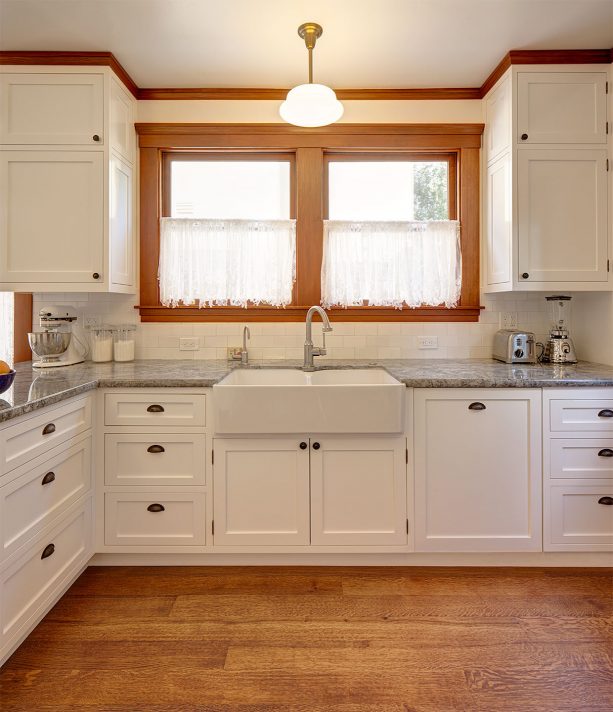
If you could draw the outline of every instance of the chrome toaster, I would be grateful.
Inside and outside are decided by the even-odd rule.
[[[504,329],[496,332],[494,336],[493,358],[506,363],[536,363],[536,357],[535,338],[534,333],[510,329]]]

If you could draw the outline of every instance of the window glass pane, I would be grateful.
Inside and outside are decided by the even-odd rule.
[[[11,292],[0,292],[0,359],[13,365],[14,353],[14,294]]]
[[[330,161],[328,165],[328,216],[330,220],[373,221],[448,220],[448,161]]]
[[[173,161],[171,165],[171,208],[170,217],[183,218],[276,220],[290,218],[290,161],[190,160],[186,161]]]

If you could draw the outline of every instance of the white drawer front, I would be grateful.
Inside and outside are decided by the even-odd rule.
[[[106,493],[105,495],[105,544],[110,545],[143,546],[172,546],[205,545],[205,493]]]
[[[550,439],[550,477],[555,479],[562,478],[577,478],[586,479],[613,478],[613,439]]]
[[[206,396],[202,394],[165,394],[161,392],[154,393],[105,393],[105,425],[134,426],[204,426],[206,422]]]
[[[91,427],[92,422],[91,411],[91,397],[48,410],[33,418],[0,431],[0,450],[2,454],[2,469],[7,472],[43,453],[48,452],[50,448],[75,436]]]
[[[204,435],[194,434],[160,434],[155,436],[136,434],[105,434],[105,484],[110,485],[155,485],[162,486],[185,485],[204,485],[206,466],[206,440]]]
[[[606,545],[613,547],[613,504],[602,503],[608,501],[613,502],[613,481],[608,481],[601,486],[552,486],[550,491],[551,513],[551,544],[581,544]]]
[[[575,431],[613,432],[613,399],[601,400],[551,400],[550,405],[550,427],[552,432]]]
[[[0,576],[0,599],[2,599],[0,637],[6,641],[27,625],[37,612],[62,584],[67,576],[86,562],[91,550],[91,522],[90,503],[88,500],[86,507],[73,514],[4,570]],[[51,544],[54,548],[53,553],[42,559],[43,553],[49,553]]]
[[[91,490],[91,436],[86,436],[78,443],[68,448],[64,447],[55,448],[48,457],[40,458],[21,467],[22,474],[0,489],[0,507],[1,555],[9,555],[79,498]]]

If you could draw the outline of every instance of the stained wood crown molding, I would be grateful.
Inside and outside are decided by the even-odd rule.
[[[288,88],[216,88],[212,87],[194,88],[140,88],[111,52],[14,51],[0,51],[0,65],[63,65],[108,66],[114,71],[134,97],[140,100],[283,100],[288,92]],[[480,87],[458,88],[365,88],[337,89],[336,94],[340,100],[462,100],[483,98],[510,66],[525,64],[613,64],[613,48],[607,49],[563,50],[511,50],[502,59]]]

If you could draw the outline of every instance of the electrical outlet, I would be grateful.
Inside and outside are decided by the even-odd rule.
[[[91,328],[99,326],[101,323],[101,318],[98,316],[84,316],[84,328]]]
[[[502,312],[500,318],[500,325],[502,329],[516,329],[518,325],[518,321],[517,312]]]
[[[199,337],[181,337],[179,343],[179,350],[184,351],[197,351],[199,348]]]
[[[438,336],[417,336],[418,346],[419,349],[438,349]]]

